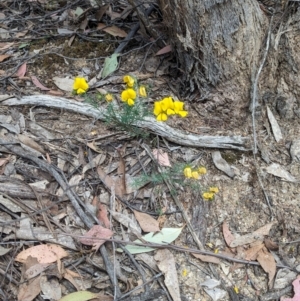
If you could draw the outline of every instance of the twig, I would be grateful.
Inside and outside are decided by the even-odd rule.
[[[137,24],[133,26],[131,30],[128,34],[127,36],[120,44],[115,50],[114,53],[121,53],[124,49],[130,40],[136,33],[139,29],[140,28],[140,24],[138,22]],[[151,14],[154,9],[155,8],[153,4],[146,10],[145,14],[147,17]]]
[[[273,217],[273,212],[272,208],[270,204],[269,198],[265,190],[259,171],[260,171],[260,167],[258,165],[256,161],[257,147],[256,126],[255,120],[257,89],[259,77],[265,63],[269,49],[271,34],[274,14],[272,14],[268,31],[265,50],[264,53],[263,58],[259,67],[253,84],[252,97],[252,118],[253,136],[253,140],[254,146],[252,150],[256,168],[256,173],[258,178],[259,184],[263,192],[271,215],[271,220]]]
[[[257,89],[259,77],[265,63],[267,56],[269,48],[271,35],[271,32],[273,20],[274,15],[272,15],[270,23],[267,37],[266,46],[264,53],[263,58],[259,67],[256,75],[254,80],[252,92],[252,105],[251,109],[252,113],[252,120],[253,134],[253,138],[254,146],[253,151],[254,157],[257,152],[257,147],[256,130],[255,119],[256,105]]]

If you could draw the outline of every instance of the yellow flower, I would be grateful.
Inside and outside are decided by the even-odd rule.
[[[121,97],[122,101],[127,102],[127,104],[131,106],[134,105],[134,101],[136,98],[136,92],[132,89],[130,88],[125,90],[121,93]]]
[[[198,169],[198,173],[201,175],[203,175],[207,173],[207,171],[205,167],[199,167]]]
[[[154,103],[154,107],[153,114],[158,117],[156,117],[157,121],[165,121],[169,118],[168,117],[166,113],[162,108],[162,104],[161,101],[158,101]]]
[[[187,269],[183,269],[182,274],[183,277],[186,277],[188,273]]]
[[[209,192],[216,193],[220,192],[219,191],[218,187],[210,187]]]
[[[175,113],[173,109],[174,109],[174,103],[172,98],[171,97],[167,97],[162,100],[161,99],[161,104],[162,108],[166,113],[168,115],[174,115]]]
[[[147,94],[145,86],[140,86],[139,89],[139,95],[142,97],[147,97]]]
[[[88,90],[89,86],[85,79],[85,78],[76,77],[73,84],[73,90],[75,90],[77,94],[82,94],[86,92]]]
[[[105,98],[107,102],[111,102],[113,99],[113,98],[112,94],[108,93],[105,95]]]
[[[186,167],[184,170],[184,174],[186,178],[191,178],[192,176],[192,169],[190,167]]]
[[[212,200],[214,197],[214,193],[212,192],[206,192],[202,194],[202,197],[207,200]]]
[[[192,176],[194,179],[198,179],[199,177],[199,173],[196,171],[192,171]]]
[[[186,117],[188,114],[188,112],[183,109],[184,103],[180,101],[176,101],[173,103],[174,109],[173,107],[174,112],[182,117]]]
[[[238,293],[239,295],[239,288],[235,285],[233,289],[237,295]],[[287,298],[287,300],[288,300],[288,299]]]
[[[134,104],[134,100],[130,99],[128,99],[127,103],[129,106],[133,106]]]
[[[135,82],[134,78],[129,75],[127,75],[123,77],[123,81],[127,84],[127,86],[131,88],[133,87]]]

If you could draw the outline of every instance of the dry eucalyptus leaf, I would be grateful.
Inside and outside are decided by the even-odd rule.
[[[53,80],[56,86],[60,89],[67,92],[72,92],[73,90],[73,86],[74,80],[69,78],[67,78],[53,77]]]
[[[281,178],[283,180],[285,180],[289,182],[299,182],[299,180],[298,180],[287,171],[280,165],[276,163],[273,163],[267,167],[266,170],[268,173]]]
[[[257,257],[257,260],[260,264],[266,273],[268,273],[269,279],[268,285],[270,289],[272,288],[272,284],[274,277],[276,273],[276,263],[274,258],[272,254],[268,252],[266,248],[264,248],[260,250]]]
[[[234,247],[241,246],[243,245],[252,243],[252,242],[260,240],[263,241],[264,237],[264,236],[269,235],[269,232],[271,228],[275,223],[276,222],[272,222],[270,223],[265,225],[252,233],[247,234],[236,238],[231,242],[230,247]]]
[[[296,139],[298,140],[294,140],[291,145],[290,149],[290,153],[292,158],[292,161],[300,162],[300,139]]]
[[[216,151],[212,153],[212,158],[215,165],[218,169],[222,171],[230,177],[232,177],[231,178],[235,176],[235,172],[234,171],[230,166],[222,157],[220,152],[218,151]]]
[[[134,214],[140,226],[144,232],[155,232],[160,231],[159,224],[160,223],[151,216],[145,213],[139,212],[134,210]]]
[[[273,132],[276,142],[278,142],[283,139],[282,134],[280,128],[277,121],[269,107],[267,105],[267,115]]]
[[[44,244],[42,245],[38,245],[27,249],[19,253],[15,259],[16,261],[20,262],[25,263],[28,257],[30,256],[36,258],[39,263],[51,263],[69,255],[64,249],[57,245],[51,244]]]
[[[204,262],[214,263],[216,264],[220,264],[220,262],[221,262],[219,258],[212,256],[208,255],[204,255],[200,254],[192,253],[193,256],[199,259]]]
[[[157,264],[161,272],[163,272],[165,278],[164,282],[171,296],[173,301],[181,301],[180,293],[179,284],[177,276],[177,272],[175,262],[174,256],[173,255],[169,250],[165,249],[160,249],[162,250],[158,250],[154,258],[158,263]]]

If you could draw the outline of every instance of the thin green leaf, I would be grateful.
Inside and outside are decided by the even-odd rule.
[[[118,62],[117,57],[120,55],[116,53],[114,53],[109,57],[105,59],[104,66],[102,71],[101,76],[103,79],[105,78],[116,70],[118,66]]]
[[[65,296],[60,299],[59,301],[86,301],[95,298],[97,298],[98,294],[93,293],[88,291],[78,291]]]
[[[147,234],[142,237],[145,241],[152,243],[164,244],[165,243],[170,243],[177,239],[177,238],[180,234],[183,228],[164,228],[159,232],[151,232]],[[131,245],[127,245],[126,248],[131,254],[137,254],[152,251],[156,249],[150,247],[146,247]],[[138,243],[143,243],[139,240],[136,240],[133,242]]]

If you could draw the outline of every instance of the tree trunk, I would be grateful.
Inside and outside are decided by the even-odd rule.
[[[249,103],[254,79],[260,66],[266,47],[266,39],[270,23],[271,15],[267,7],[255,0],[159,0],[159,4],[162,11],[165,24],[168,29],[169,37],[184,76],[186,86],[191,91],[197,89],[201,91],[202,96],[209,95],[209,99],[219,102],[235,103],[240,108]],[[276,99],[274,106],[281,117],[288,118],[300,117],[300,77],[298,73],[300,66],[300,37],[299,33],[300,9],[300,2],[281,0],[260,0],[268,6],[272,1],[274,16],[270,47],[266,63],[260,77],[259,86],[258,100]]]
[[[164,20],[169,30],[169,34],[181,66],[192,90],[196,87],[202,89],[207,89],[212,86],[216,86],[221,83],[225,84],[227,82],[232,83],[242,89],[249,88],[249,80],[251,76],[251,72],[259,59],[259,54],[265,33],[264,28],[266,21],[257,1],[253,0],[164,0],[160,0],[160,6],[163,12]]]

